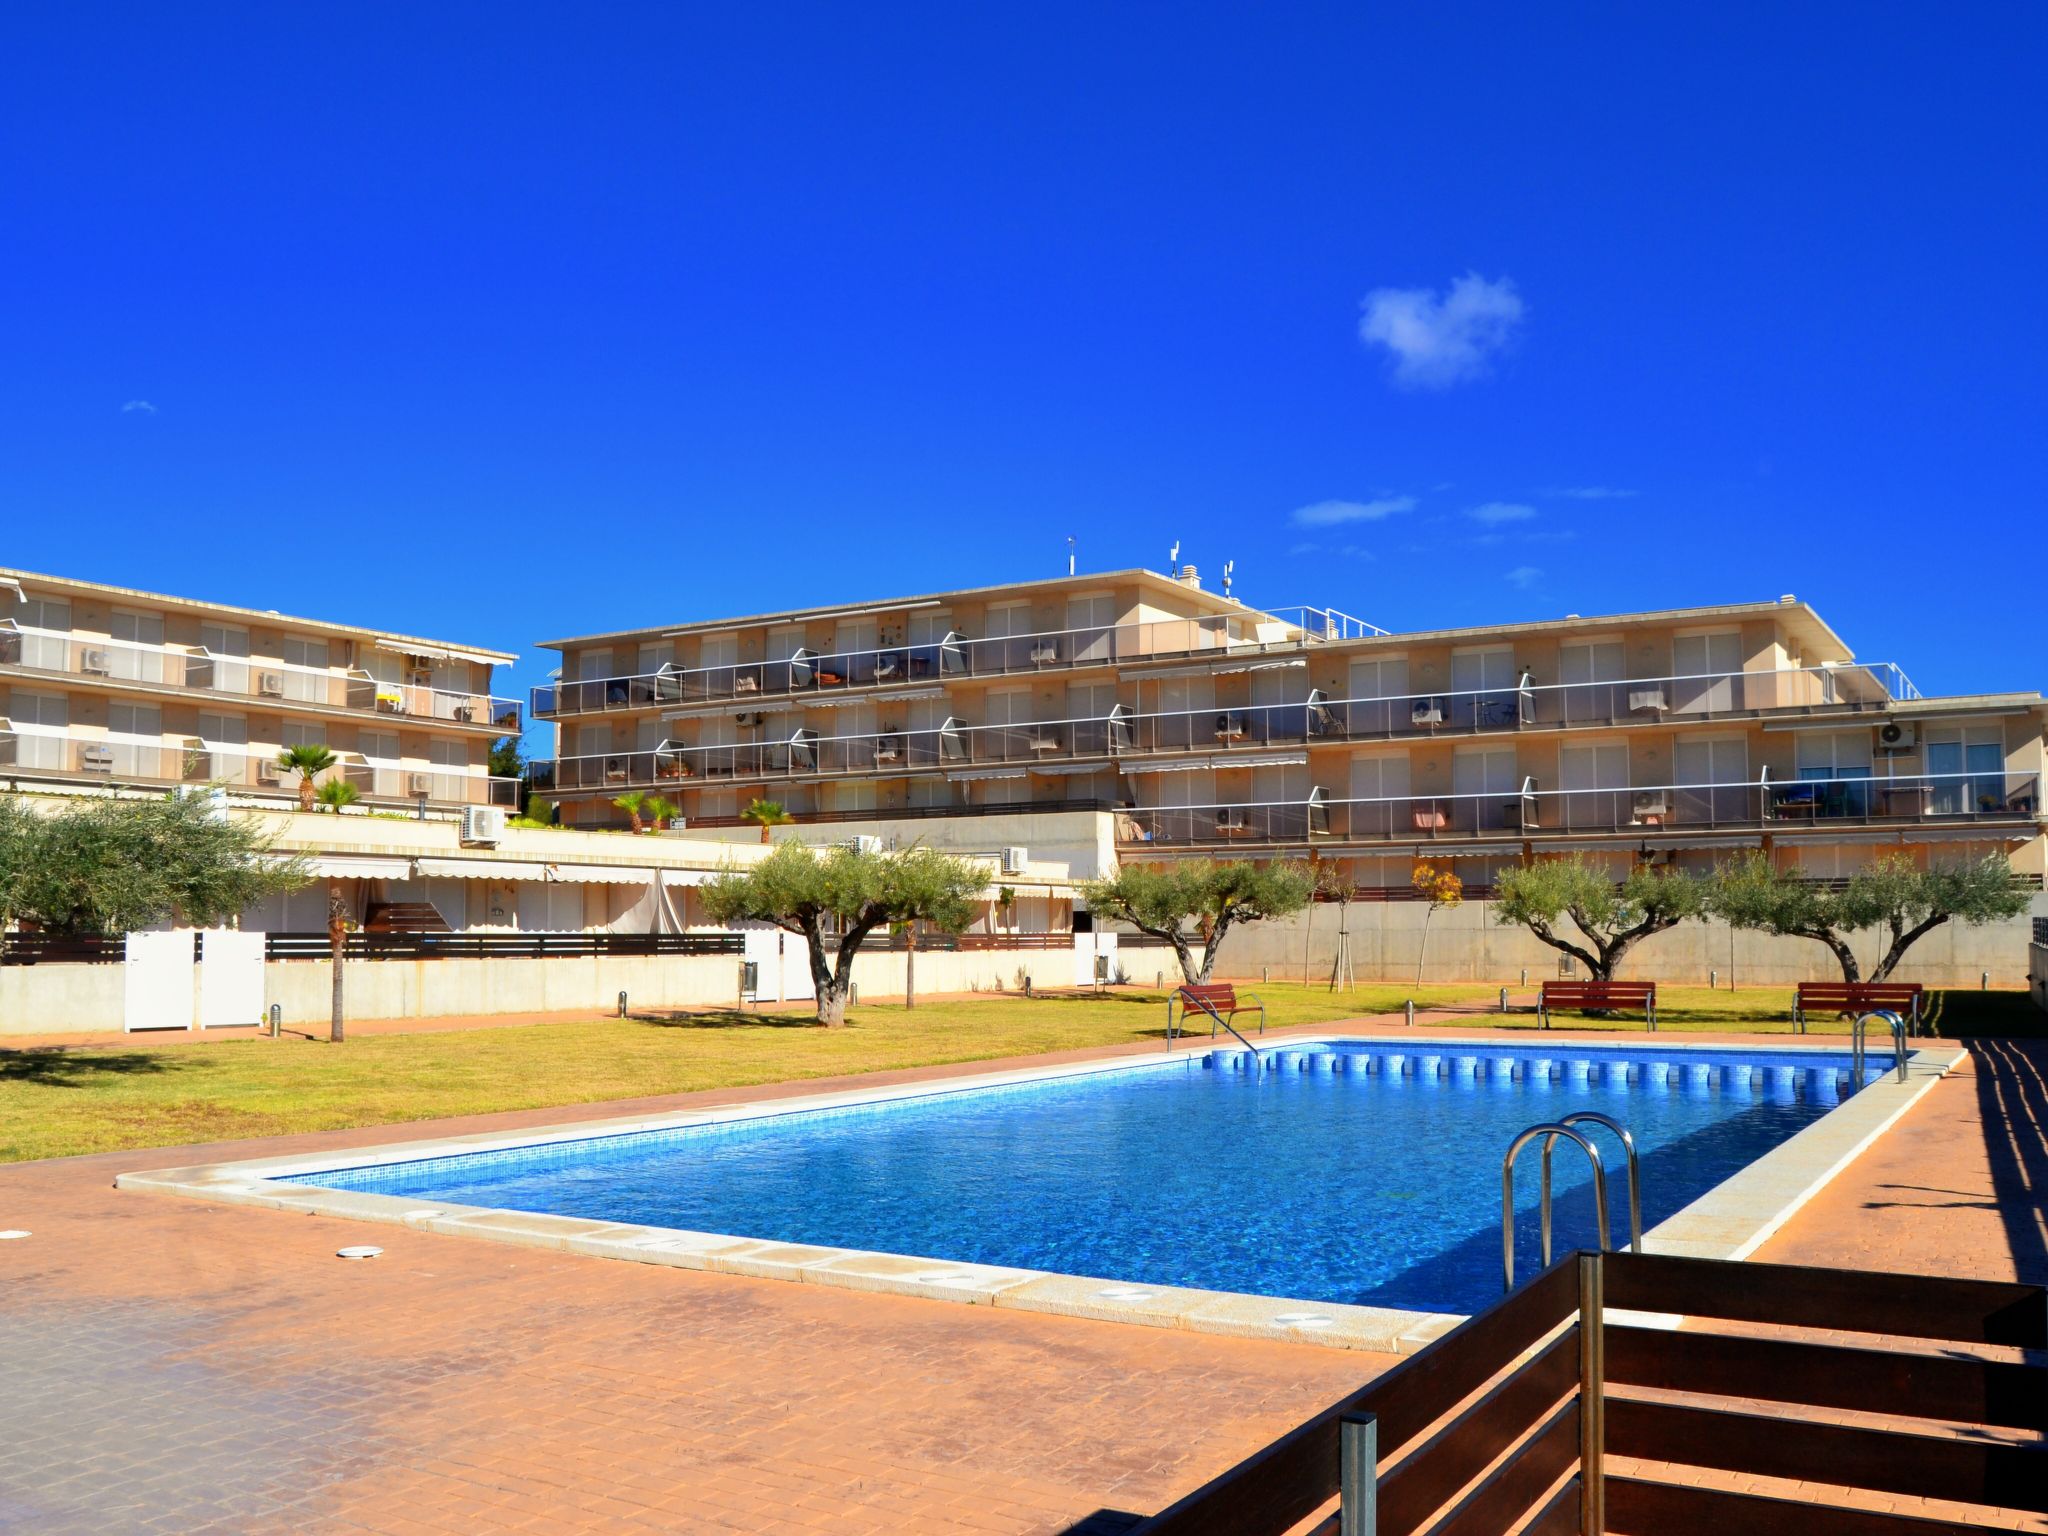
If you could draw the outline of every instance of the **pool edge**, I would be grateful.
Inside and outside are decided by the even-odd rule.
[[[1463,1315],[1267,1297],[555,1215],[512,1211],[290,1183],[293,1176],[736,1121],[1143,1069],[1206,1055],[1207,1045],[1189,1050],[969,1074],[925,1082],[743,1102],[711,1108],[568,1122],[526,1130],[419,1139],[320,1155],[297,1154],[136,1172],[117,1176],[116,1188],[409,1227],[416,1230],[620,1260],[1073,1317],[1399,1355],[1413,1354],[1464,1320]],[[1643,1235],[1646,1251],[1723,1259],[1748,1258],[1964,1058],[1961,1048],[1912,1047],[1904,1083],[1888,1073]],[[1331,1043],[1395,1043],[1344,1035],[1287,1040],[1290,1050]],[[1726,1045],[1665,1045],[1658,1049],[1726,1050]],[[1579,1049],[1641,1047],[1574,1041]],[[1771,1049],[1840,1050],[1819,1045]]]

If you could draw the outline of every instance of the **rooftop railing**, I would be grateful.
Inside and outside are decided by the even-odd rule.
[[[297,704],[471,725],[487,725],[509,735],[521,730],[521,702],[480,692],[377,680],[362,669],[337,670],[213,652],[204,647],[156,646],[24,627],[0,619],[0,664],[67,676],[128,682],[291,705]]]
[[[1117,841],[1124,845],[1281,844],[1318,840],[1411,846],[1503,834],[1626,833],[1647,837],[1676,829],[1877,827],[1984,821],[2019,823],[2040,818],[2039,780],[2032,774],[1984,773],[1881,778],[1738,782],[1562,790],[1541,788],[1528,779],[1519,789],[1340,799],[1318,789],[1301,800],[1125,808],[1117,813]]]

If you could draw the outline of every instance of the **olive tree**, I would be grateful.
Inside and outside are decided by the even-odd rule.
[[[1761,850],[1717,867],[1707,890],[1712,912],[1735,928],[1810,939],[1825,945],[1835,957],[1845,982],[1864,980],[1849,935],[1870,928],[1889,936],[1889,943],[1867,980],[1880,983],[1892,976],[1910,947],[1932,930],[1953,920],[1972,926],[2015,917],[2028,910],[2030,895],[2014,878],[2008,861],[2000,855],[1921,868],[1901,853],[1884,854],[1837,886],[1824,885],[1778,868]]]
[[[1126,866],[1113,879],[1085,882],[1080,889],[1092,912],[1172,944],[1187,984],[1208,982],[1219,947],[1232,926],[1291,914],[1310,904],[1315,880],[1303,865],[1290,862],[1262,864],[1193,860],[1161,866]],[[1198,964],[1191,945],[1197,938],[1203,945]]]
[[[1582,962],[1595,980],[1610,981],[1623,958],[1640,941],[1704,913],[1704,882],[1688,874],[1636,865],[1618,885],[1608,871],[1575,855],[1516,866],[1502,872],[1495,881],[1496,922],[1526,927],[1541,942]],[[1577,941],[1558,930],[1561,920],[1568,918],[1580,937]]]
[[[900,853],[867,852],[843,846],[823,851],[788,841],[749,868],[725,870],[699,888],[706,913],[716,922],[764,921],[805,938],[813,981],[818,1022],[830,1027],[842,1026],[853,979],[853,960],[875,927],[924,920],[950,934],[964,931],[975,915],[977,899],[989,879],[986,866],[920,846]],[[837,931],[836,952],[827,954],[827,929]]]
[[[0,796],[0,943],[9,922],[28,921],[53,932],[116,934],[168,920],[202,927],[221,922],[274,893],[296,889],[311,877],[305,859],[279,856],[257,822],[247,817],[222,817],[204,799],[179,795],[151,800],[96,799],[73,803],[51,814],[40,813],[15,796]]]

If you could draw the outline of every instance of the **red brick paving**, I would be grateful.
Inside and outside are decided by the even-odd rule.
[[[611,1262],[319,1218],[112,1191],[120,1170],[409,1138],[419,1128],[387,1128],[267,1142],[122,1154],[0,1169],[0,1225],[35,1233],[0,1249],[0,1530],[327,1532],[795,1530],[1047,1532],[1118,1529],[1096,1511],[1150,1512],[1214,1474],[1390,1363],[1378,1357]],[[2048,1185],[2048,1048],[1987,1043],[1770,1244],[1760,1258],[2043,1279],[2040,1197]],[[556,1110],[440,1123],[436,1134],[543,1123],[564,1117]],[[622,1112],[763,1094],[761,1089],[606,1106]],[[369,1264],[335,1260],[334,1248],[368,1240],[386,1250]]]

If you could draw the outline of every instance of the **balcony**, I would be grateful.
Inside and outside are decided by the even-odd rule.
[[[0,775],[16,781],[158,787],[221,785],[234,791],[297,797],[297,778],[277,765],[274,756],[253,752],[241,746],[190,738],[176,746],[109,740],[83,740],[64,734],[0,728]],[[431,805],[487,804],[513,807],[517,802],[518,780],[469,774],[449,769],[413,769],[368,761],[353,753],[338,753],[337,767],[322,777],[340,777],[355,785],[365,801],[414,805],[423,792]]]
[[[517,700],[420,684],[379,682],[358,668],[345,672],[214,653],[200,647],[151,646],[18,628],[11,620],[0,620],[0,666],[71,677],[178,691],[214,698],[229,697],[307,708],[393,716],[465,726],[489,727],[499,734],[517,734],[521,728],[521,706]]]
[[[786,698],[1102,667],[1194,655],[1254,655],[1269,651],[1298,652],[1307,646],[1355,636],[1362,623],[1330,610],[1301,610],[1316,629],[1253,612],[977,638],[954,632],[935,642],[840,652],[800,650],[789,658],[693,669],[670,666],[651,673],[560,682],[533,689],[530,701],[533,715],[550,719],[620,711],[631,712],[727,700],[767,705]]]
[[[1997,773],[1811,781],[1659,786],[1588,790],[1545,790],[1526,780],[1520,789],[1464,794],[1335,800],[1319,789],[1302,801],[1125,808],[1117,813],[1117,842],[1126,847],[1302,844],[1308,842],[1413,847],[1499,837],[1541,845],[1554,834],[1603,834],[1648,841],[1676,832],[1758,831],[1785,834],[1822,829],[1998,826],[2032,832],[2041,824],[2040,786],[2034,775]]]

